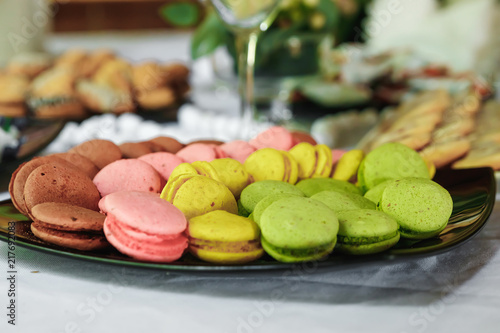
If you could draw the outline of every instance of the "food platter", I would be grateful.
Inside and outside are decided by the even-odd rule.
[[[447,227],[436,237],[425,240],[401,240],[394,248],[379,254],[367,256],[353,256],[343,255],[334,251],[329,257],[314,264],[318,267],[324,267],[334,269],[355,265],[363,265],[371,263],[381,263],[410,258],[435,255],[453,249],[469,240],[484,227],[493,209],[496,193],[496,182],[493,170],[489,168],[476,168],[478,169],[446,170],[439,170],[434,180],[439,183],[450,192],[454,202],[453,212]],[[108,264],[182,272],[190,272],[256,271],[283,270],[293,268],[292,264],[280,263],[267,256],[249,264],[229,266],[215,265],[203,262],[188,254],[183,256],[179,261],[167,264],[142,262],[125,256],[114,250],[110,250],[99,252],[85,252],[62,248],[39,240],[30,231],[30,222],[14,208],[10,200],[0,202],[0,240],[8,242],[9,232],[9,222],[15,222],[16,245],[25,247],[37,251],[42,251],[75,259],[81,259]]]

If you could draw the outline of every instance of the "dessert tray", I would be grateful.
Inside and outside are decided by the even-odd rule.
[[[321,268],[339,269],[355,265],[365,265],[371,263],[380,263],[438,254],[453,249],[469,240],[484,227],[493,209],[496,193],[496,182],[493,170],[489,168],[475,168],[477,169],[439,170],[434,180],[440,184],[450,192],[454,202],[453,212],[447,227],[436,237],[424,240],[408,240],[402,239],[396,246],[385,252],[378,254],[366,256],[351,256],[340,254],[334,251],[330,256],[314,264]],[[28,248],[37,251],[41,251],[76,259],[81,259],[103,263],[142,268],[157,269],[181,272],[254,271],[281,270],[288,269],[301,264],[292,264],[280,263],[267,256],[248,264],[228,266],[216,265],[203,262],[188,254],[184,255],[180,260],[168,264],[144,262],[127,257],[114,250],[87,252],[68,249],[46,243],[36,238],[30,231],[30,223],[25,216],[18,213],[10,201],[0,202],[0,240],[7,242],[9,235],[9,222],[15,221],[15,227],[16,245]]]

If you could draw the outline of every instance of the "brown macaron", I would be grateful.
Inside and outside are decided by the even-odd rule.
[[[123,156],[123,158],[137,158],[139,157],[153,152],[149,147],[148,145],[143,143],[137,142],[128,142],[126,143],[121,144],[117,147],[119,147]]]
[[[154,150],[153,152],[163,151],[175,154],[176,153],[184,147],[185,145],[181,143],[177,140],[171,137],[161,136],[152,139],[144,143],[149,143],[153,145],[153,146],[160,147],[156,149],[162,149],[160,150]]]
[[[316,141],[309,133],[301,131],[292,131],[291,134],[295,142],[296,141],[297,143],[306,142],[307,142],[313,145],[317,145],[317,143]]]
[[[56,202],[65,203],[86,208],[91,210],[98,211],[98,204],[100,197],[99,191],[90,178],[83,172],[72,166],[69,167],[65,164],[58,162],[51,162],[53,163],[44,164],[38,167],[31,172],[26,181],[24,189],[24,198],[28,215],[32,218],[31,209],[37,205],[46,202]]]
[[[63,203],[48,202],[34,206],[31,211],[34,221],[31,225],[32,232],[39,238],[45,241],[56,245],[84,251],[98,250],[109,246],[103,233],[103,224],[105,219],[105,215],[88,209]]]
[[[54,155],[48,155],[50,156],[36,157],[31,160],[20,165],[13,173],[10,180],[9,187],[9,192],[13,203],[17,210],[22,214],[27,216],[28,211],[26,207],[24,196],[25,183],[32,171],[38,167],[44,164],[55,162],[66,163],[67,167],[72,165],[61,158]]]
[[[79,154],[73,153],[57,153],[50,156],[55,156],[63,159],[70,163],[82,171],[89,176],[89,178],[93,179],[95,175],[100,171],[95,164],[89,159]]]
[[[208,144],[212,145],[219,146],[225,143],[225,142],[219,140],[203,139],[202,140],[198,140],[190,142],[189,145],[196,144],[200,144],[198,143],[204,144]]]
[[[117,145],[110,141],[98,139],[94,139],[85,142],[79,145],[74,147],[67,152],[72,153],[76,153],[88,158],[90,160],[100,169],[113,162],[122,158],[122,154],[120,149]]]

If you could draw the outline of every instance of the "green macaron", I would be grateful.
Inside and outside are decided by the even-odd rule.
[[[365,198],[371,201],[377,205],[378,205],[382,196],[383,192],[389,183],[390,183],[394,180],[387,180],[375,186],[371,189],[367,191],[364,195]]]
[[[240,212],[246,212],[249,214],[254,211],[255,207],[260,200],[269,195],[273,194],[277,194],[286,193],[295,195],[300,196],[304,196],[304,193],[298,188],[286,182],[274,180],[264,180],[256,182],[249,185],[242,191],[239,199],[241,207],[240,208]]]
[[[265,210],[269,206],[273,203],[281,199],[293,196],[298,196],[297,194],[283,193],[279,193],[277,194],[272,194],[265,197],[259,201],[255,207],[253,212],[250,214],[249,218],[252,218],[259,226],[261,216]]]
[[[376,209],[376,206],[373,202],[358,194],[347,192],[344,193],[332,191],[322,191],[311,196],[311,199],[317,200],[322,202],[335,212],[358,209]]]
[[[339,225],[337,217],[335,213],[325,205],[319,201],[308,198],[294,196],[292,197],[284,198],[274,202],[265,209],[260,218],[261,238],[261,242],[264,249],[270,256],[279,261],[284,262],[299,262],[319,259],[329,254],[335,247]]]
[[[358,183],[364,193],[379,184],[387,180],[394,179],[399,179],[409,177],[418,177],[430,179],[430,175],[426,163],[416,151],[400,143],[386,143],[372,150],[362,161],[358,170]]]
[[[339,222],[338,245],[339,251],[354,255],[363,255],[381,252],[386,250],[397,244],[400,238],[400,234],[398,231],[398,224],[394,218],[382,212],[368,209],[344,211],[338,213]]]
[[[436,183],[428,179],[420,178],[405,178],[400,180],[396,180],[389,184],[387,186],[383,192],[378,209],[395,218],[400,226],[400,232],[403,237],[413,239],[424,239],[433,237],[439,234],[446,226],[452,213],[453,207],[453,201],[448,191]]]
[[[360,190],[354,185],[346,181],[329,178],[312,178],[303,180],[296,184],[296,187],[302,191],[307,197],[310,197],[317,193],[324,191],[333,191],[345,193],[350,193],[361,194]]]

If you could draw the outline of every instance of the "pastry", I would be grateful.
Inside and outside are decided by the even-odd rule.
[[[467,154],[471,148],[471,145],[468,139],[463,137],[452,140],[441,142],[437,142],[430,145],[426,147],[426,148],[419,152],[422,157],[423,158],[429,161],[431,161],[436,168],[440,168],[446,166]]]
[[[240,162],[234,159],[228,158],[223,158],[221,159],[216,159],[210,162],[210,164],[216,171],[218,175],[219,180],[228,187],[228,189],[232,192],[236,199],[238,199],[243,189],[253,182],[253,177],[248,173]]]
[[[22,52],[14,55],[9,61],[6,68],[6,72],[11,74],[24,76],[30,79],[35,77],[40,74],[51,66],[52,61],[49,55],[44,53],[30,52]]]
[[[399,180],[395,180],[387,186],[383,192],[379,205],[379,210],[395,218],[400,227],[400,232],[402,237],[413,239],[425,239],[438,235],[447,225],[453,209],[453,201],[448,191],[436,183],[428,179],[422,178],[404,178]]]
[[[403,144],[399,143],[386,143],[367,154],[363,160],[358,170],[358,182],[363,192],[365,192],[382,182],[389,179],[398,179],[406,177],[420,177],[429,179],[430,177],[426,163],[417,152]]]
[[[33,220],[31,227],[33,234],[44,241],[60,246],[85,251],[93,251],[103,249],[110,246],[105,238],[103,232],[104,215],[98,212],[84,208],[64,203],[47,202],[36,205],[32,208],[31,213]]]
[[[226,212],[222,210],[217,210],[190,219],[187,231],[189,242],[189,249],[191,253],[202,260],[216,264],[244,264],[255,260],[261,257],[264,253],[260,243],[260,231],[257,225],[251,219]]]
[[[144,155],[149,154],[153,152],[148,146],[149,145],[139,142],[128,142],[118,145],[118,146],[120,150],[123,157],[124,158],[138,158]]]
[[[26,76],[15,74],[0,74],[0,116],[9,117],[22,117],[26,115],[25,96],[29,86],[29,81]]]
[[[310,197],[317,193],[324,191],[335,191],[345,193],[349,193],[360,194],[360,189],[351,183],[346,181],[329,178],[314,178],[303,180],[296,184],[296,187],[302,191],[307,197]]]
[[[262,214],[260,218],[261,238],[261,242],[264,249],[270,256],[279,261],[284,262],[296,262],[318,260],[324,257],[333,251],[336,243],[339,226],[338,220],[335,213],[322,203],[309,198],[299,197],[289,197],[278,200],[267,207]]]
[[[147,163],[151,165],[162,177],[167,182],[173,171],[179,164],[184,163],[184,160],[174,154],[166,152],[155,152],[157,153],[152,153],[144,155],[138,158],[138,159]]]
[[[273,148],[279,150],[283,150],[287,151],[292,148],[295,142],[294,138],[290,132],[286,129],[278,126],[274,126],[260,133],[254,138],[249,141],[249,144],[257,149],[266,148]]]
[[[122,159],[111,163],[102,168],[93,180],[94,183],[102,197],[114,192],[123,191],[142,191],[147,192],[158,193],[162,190],[163,181],[161,177],[155,169],[149,164],[143,161],[136,159]]]
[[[400,238],[400,234],[398,230],[398,224],[394,218],[382,212],[369,209],[359,209],[339,212],[337,215],[339,220],[339,229],[337,238],[338,240],[337,244],[339,251],[345,253],[353,255],[362,255],[378,253],[386,250],[397,244]]]
[[[114,192],[102,199],[99,205],[106,216],[104,224],[104,231],[107,239],[119,252],[139,260],[151,262],[171,262],[180,258],[188,245],[187,238],[184,234],[187,226],[187,220],[180,210],[170,203],[151,193],[131,191]]]
[[[244,166],[248,173],[252,175],[255,181],[266,180],[275,180],[287,182],[294,185],[298,179],[299,167],[297,163],[290,153],[272,148],[264,148],[256,151],[249,156],[244,162]]]
[[[30,212],[33,207],[41,203],[50,202],[54,202],[65,203],[97,211],[100,198],[99,192],[90,178],[83,172],[66,162],[62,163],[55,161],[40,166],[35,169],[29,174],[24,187],[24,196],[27,213],[31,216]]]
[[[93,139],[82,143],[72,148],[67,152],[72,153],[76,153],[81,155],[87,158],[91,161],[100,169],[113,162],[122,158],[122,154],[120,149],[117,145],[110,141],[106,140],[97,139]]]
[[[364,209],[376,209],[376,205],[368,199],[358,194],[346,192],[328,191],[322,191],[311,196],[311,200],[312,199],[319,201],[323,203],[336,213],[343,211],[349,210]]]
[[[283,193],[300,196],[304,196],[301,190],[294,186],[286,182],[273,180],[264,180],[262,181],[258,181],[251,184],[244,188],[242,192],[239,200],[241,205],[246,211],[250,213],[254,211],[255,207],[264,197],[275,194],[281,194]]]
[[[230,213],[237,214],[238,210],[236,201],[233,195],[227,187],[222,183],[207,177],[198,175],[188,175],[184,174],[173,178],[171,177],[161,193],[161,198],[170,202],[182,211],[188,220],[196,216],[202,215],[211,211],[218,210],[224,210]]]
[[[247,158],[254,152],[255,152],[256,148],[249,144],[248,142],[240,140],[236,140],[220,145],[220,147],[227,155],[229,157],[239,161],[240,163],[244,163]]]

